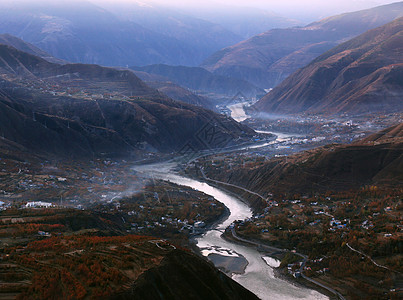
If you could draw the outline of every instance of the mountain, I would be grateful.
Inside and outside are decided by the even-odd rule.
[[[347,113],[390,112],[402,111],[403,105],[402,99],[403,93],[403,17],[383,26],[369,31],[355,38],[336,47],[317,58],[307,66],[299,70],[293,74],[256,104],[256,108],[263,111],[277,113],[323,112],[328,113]]]
[[[245,187],[261,194],[274,192],[279,193],[292,193],[325,192],[331,190],[347,190],[367,185],[379,185],[402,186],[403,180],[403,124],[401,123],[349,145],[330,145],[299,153],[288,157],[274,158],[260,166],[256,167],[231,169],[228,173],[219,175],[221,180]]]
[[[11,34],[31,43],[57,57],[71,62],[92,63],[107,65],[122,65],[145,62],[170,61],[169,52],[183,57],[187,51],[193,52],[178,40],[169,38],[146,29],[139,25],[120,21],[115,15],[88,2],[75,0],[71,3],[50,1],[31,2],[23,1],[17,1],[11,5],[3,2],[0,8],[0,31]],[[175,63],[180,62],[175,59]]]
[[[224,75],[246,80],[262,88],[268,89],[277,85],[289,75],[298,69],[305,66],[315,58],[335,46],[369,30],[385,24],[403,16],[403,2],[396,3],[365,10],[330,17],[303,27],[297,27],[285,29],[273,29],[253,37],[247,40],[216,52],[203,62],[201,66],[215,74]]]
[[[215,22],[210,22],[203,19],[191,16],[189,13],[183,13],[181,10],[150,2],[147,3],[132,1],[130,3],[124,2],[112,2],[101,4],[100,5],[115,15],[121,20],[138,24],[147,29],[182,42],[190,48],[195,50],[193,60],[200,62],[211,54],[220,49],[229,45],[242,41],[242,37],[227,29]]]
[[[114,299],[147,299],[151,300],[156,299],[230,299],[260,299],[228,277],[221,273],[211,265],[201,259],[183,251],[176,250],[164,257],[159,266],[148,270],[139,276],[139,277],[128,292],[120,294]]]
[[[391,143],[399,141],[399,142],[403,142],[403,123],[396,125],[385,129],[377,133],[371,135],[365,138],[358,142],[356,143],[359,144],[382,144],[391,142]]]
[[[218,24],[245,39],[274,28],[287,28],[293,26],[301,25],[302,23],[296,20],[281,16],[271,11],[260,9],[262,8],[245,7],[241,7],[234,5],[227,5],[219,4],[215,2],[214,5],[207,5],[194,9],[194,7],[189,8],[183,7],[180,9],[185,10],[186,13],[205,20]]]
[[[158,90],[160,92],[175,100],[184,102],[190,104],[203,107],[209,109],[214,109],[214,106],[210,100],[204,97],[195,94],[188,90],[170,82],[146,82],[147,85]]]
[[[215,108],[211,100],[204,96],[198,95],[186,88],[184,88],[176,84],[172,83],[169,78],[162,76],[141,71],[133,71],[135,75],[139,77],[142,80],[149,86],[157,90],[171,98],[175,100],[182,101],[189,104],[205,107],[205,108],[214,110]]]
[[[0,45],[0,56],[2,59],[0,62],[0,70],[3,74],[21,76],[34,79],[37,78],[46,79],[49,83],[67,85],[71,85],[71,88],[85,88],[94,92],[100,91],[101,85],[103,90],[110,89],[128,95],[142,96],[146,95],[151,96],[158,96],[158,92],[150,88],[130,71],[119,71],[112,68],[108,68],[95,65],[73,64],[60,65],[51,63],[41,58],[18,50],[10,46]]]
[[[129,18],[125,19],[109,11],[84,0],[65,1],[53,1],[47,0],[37,1],[18,0],[11,2],[2,1],[0,5],[0,32],[11,34],[28,42],[58,58],[72,62],[98,64],[110,66],[144,65],[158,63],[197,65],[211,53],[241,40],[241,38],[217,25],[190,17],[173,15],[163,11],[154,9],[146,10],[137,7],[136,14]],[[146,22],[147,17],[156,21],[154,25]],[[137,16],[143,16],[137,23]]]
[[[208,110],[171,99],[146,85],[130,71],[124,71],[93,65],[73,64],[61,65],[50,63],[41,58],[17,50],[9,46],[0,45],[0,129],[2,138],[36,153],[42,153],[73,156],[112,155],[135,155],[144,151],[161,151],[166,152],[179,151],[186,147],[194,150],[215,148],[232,143],[242,137],[250,137],[254,134],[252,130],[223,115],[216,114]],[[211,128],[215,129],[212,135],[207,137],[203,134]]]
[[[52,56],[48,53],[40,49],[35,46],[9,34],[0,34],[0,44],[11,46],[17,49],[42,58],[50,62],[62,64],[66,64],[68,62],[63,60],[56,58]]]
[[[248,97],[256,97],[265,93],[263,90],[253,85],[246,81],[226,76],[216,75],[202,68],[198,67],[172,66],[160,64],[156,65],[152,65],[141,67],[131,67],[131,69],[165,77],[167,78],[176,84],[186,87],[194,91],[199,91],[203,93],[211,93],[233,97],[240,92]]]

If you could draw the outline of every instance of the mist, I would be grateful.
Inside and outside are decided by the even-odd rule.
[[[131,5],[145,7],[157,7],[161,8],[172,9],[204,19],[212,21],[218,20],[214,14],[225,16],[234,12],[238,14],[246,14],[258,10],[270,13],[269,17],[275,15],[297,20],[304,23],[315,21],[330,16],[347,12],[371,8],[376,6],[399,2],[392,0],[331,0],[327,1],[319,0],[285,0],[281,1],[271,0],[202,0],[194,0],[190,1],[186,0],[59,0],[55,1],[45,0],[0,0],[0,5],[7,6],[34,4],[44,3],[53,5],[62,4],[76,5],[79,3],[90,2],[98,6],[105,8],[124,6],[128,7]]]
[[[248,1],[244,0],[193,0],[191,1],[185,0],[103,0],[90,0],[94,3],[99,5],[120,3],[131,4],[135,3],[144,6],[163,6],[182,10],[187,13],[191,13],[196,16],[202,17],[208,19],[208,13],[215,12],[220,12],[224,13],[234,10],[244,9],[246,8],[263,10],[286,17],[295,19],[306,22],[313,21],[337,14],[370,8],[381,5],[393,3],[400,1],[386,0],[331,0],[327,1],[319,0],[285,0],[281,1],[271,0],[252,0]]]

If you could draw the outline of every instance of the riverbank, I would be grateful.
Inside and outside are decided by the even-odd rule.
[[[248,265],[248,261],[241,255],[237,253],[238,256],[230,256],[217,253],[212,253],[207,256],[203,255],[202,250],[197,245],[197,239],[199,238],[211,230],[217,230],[217,227],[228,219],[231,213],[229,209],[225,205],[225,211],[215,222],[208,224],[197,233],[190,236],[189,241],[189,246],[193,253],[214,264],[214,266],[231,278],[235,274],[244,274],[245,270]],[[234,197],[236,197],[240,200],[243,200],[235,194],[231,192],[225,190],[220,187],[215,186],[215,187],[225,191],[225,192],[230,194]],[[243,202],[247,205],[249,203]],[[210,185],[214,186],[213,184]]]
[[[266,203],[261,195],[254,194],[256,197],[254,199],[250,197],[246,197],[242,194],[240,196],[239,192],[242,188],[225,184],[207,177],[205,175],[201,170],[196,167],[196,168],[193,172],[189,169],[184,170],[186,171],[181,175],[186,176],[199,181],[204,182],[216,188],[221,190],[230,195],[236,198],[240,201],[249,206],[252,210],[253,214],[259,213],[262,209],[263,201],[265,205]],[[242,192],[248,194],[251,192],[243,188]],[[238,189],[238,194],[237,192]]]
[[[209,258],[213,258],[216,262],[223,264],[220,266],[215,265],[228,273],[226,274],[264,300],[281,299],[303,299],[307,300],[316,299],[328,299],[324,295],[314,290],[298,287],[288,282],[275,277],[273,270],[262,258],[262,255],[252,247],[243,246],[236,243],[230,242],[222,238],[222,234],[225,229],[237,220],[243,220],[252,218],[252,211],[248,202],[240,200],[239,194],[224,192],[222,186],[214,187],[212,183],[193,179],[179,174],[177,165],[171,163],[169,164],[161,164],[141,167],[140,173],[149,174],[153,178],[165,180],[184,186],[190,187],[213,197],[227,207],[230,212],[230,216],[226,219],[220,218],[221,223],[217,219],[217,225],[210,230],[203,229],[204,233],[193,238],[197,243],[193,243],[192,248],[195,252],[204,256],[213,264]]]
[[[283,267],[272,267],[273,270],[276,277],[285,280],[293,284],[299,285],[299,286],[318,291],[318,292],[327,296],[332,300],[334,299],[345,300],[345,299],[340,293],[329,287],[306,276],[301,273],[301,277],[295,277],[289,274],[288,270]],[[247,240],[247,239],[237,236],[235,229],[227,229],[223,235],[223,238],[231,241],[235,243],[239,243],[245,245],[251,246],[264,255],[277,259],[282,261],[286,253],[293,253],[286,249],[282,249],[275,247],[262,244],[258,241]],[[301,271],[306,261],[306,257],[301,254],[297,253],[295,254],[303,258],[300,270]]]

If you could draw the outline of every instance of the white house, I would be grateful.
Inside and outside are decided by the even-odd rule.
[[[53,206],[53,204],[51,203],[39,201],[34,201],[36,202],[29,202],[24,206],[27,208],[48,208]]]

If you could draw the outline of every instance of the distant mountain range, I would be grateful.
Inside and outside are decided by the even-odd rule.
[[[366,10],[330,17],[303,27],[297,27],[285,29],[273,29],[232,46],[223,49],[215,53],[203,62],[201,66],[215,74],[233,77],[246,80],[262,88],[273,88],[288,76],[299,68],[303,67],[315,58],[335,46],[369,30],[385,24],[403,16],[403,1],[389,5],[381,6]]]
[[[107,66],[145,65],[156,63],[191,65],[197,65],[214,51],[242,40],[242,38],[218,25],[192,17],[154,7],[139,6],[133,3],[125,11],[125,17],[101,8],[85,0],[75,0],[66,2],[46,0],[40,1],[29,1],[18,0],[11,2],[0,2],[0,33],[8,33],[29,42],[56,57],[72,62],[101,64]]]
[[[156,65],[152,65],[141,67],[131,67],[133,70],[155,75],[161,76],[159,81],[165,78],[181,86],[186,87],[194,91],[198,91],[204,93],[213,93],[232,97],[240,92],[247,97],[254,97],[261,96],[265,94],[264,90],[255,86],[244,80],[234,78],[227,76],[215,75],[203,68],[197,67],[173,66],[160,64]],[[142,77],[146,80],[147,80],[147,77]],[[147,76],[139,74],[139,76]]]
[[[142,72],[134,72],[143,80],[147,81],[147,85],[152,87],[158,90],[172,99],[182,101],[186,103],[204,107],[210,109],[214,109],[214,105],[206,98],[198,96],[190,91],[179,86],[166,81],[169,79]],[[50,62],[61,64],[68,64],[68,62],[56,58],[31,44],[9,34],[0,35],[0,44],[12,46],[13,47],[24,52],[38,56]]]
[[[130,71],[123,71],[94,65],[72,64],[61,65],[51,63],[39,57],[17,50],[11,46],[0,45],[0,129],[1,145],[9,149],[18,149],[38,153],[75,156],[110,155],[135,155],[144,151],[161,151],[165,152],[178,151],[185,147],[193,151],[214,148],[233,143],[237,140],[241,141],[242,137],[249,138],[254,134],[253,130],[239,124],[231,119],[208,110],[171,99],[146,85]],[[213,127],[214,136],[206,138],[204,133]]]
[[[210,54],[222,48],[243,40],[243,37],[225,28],[218,23],[195,17],[181,11],[158,4],[150,2],[146,3],[133,1],[127,2],[118,2],[106,3],[102,5],[106,10],[111,12],[122,21],[125,22],[138,24],[151,31],[181,42],[185,44],[190,49],[192,49],[194,57],[188,57],[187,59],[194,62],[191,64],[187,63],[183,65],[197,65]],[[133,62],[131,65],[138,64]],[[171,53],[172,57],[175,56]]]
[[[329,114],[342,113],[397,112],[403,110],[403,17],[383,26],[369,31],[355,38],[336,47],[317,58],[307,66],[297,71],[285,80],[277,87],[258,102],[255,106],[257,110],[272,113],[299,113],[303,112],[316,113],[320,112]]]
[[[253,36],[274,28],[286,28],[303,24],[299,21],[281,16],[271,11],[265,10],[259,8],[245,7],[239,7],[235,5],[221,5],[214,1],[214,5],[207,6],[196,9],[193,8],[185,10],[187,14],[218,24],[245,39],[249,38]]]

